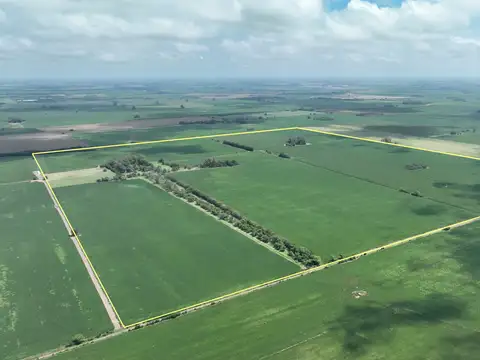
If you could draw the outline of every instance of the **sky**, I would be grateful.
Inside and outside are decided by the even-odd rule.
[[[0,79],[59,78],[196,78],[279,77],[283,78],[360,77],[480,77],[480,0],[0,0]]]

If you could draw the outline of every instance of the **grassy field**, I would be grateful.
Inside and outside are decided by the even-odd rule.
[[[252,146],[256,149],[265,149],[278,152],[285,152],[294,157],[296,161],[304,162],[314,166],[339,172],[354,177],[384,185],[398,190],[402,188],[411,191],[418,191],[425,196],[455,206],[476,212],[480,212],[480,161],[471,160],[439,154],[369,143],[362,141],[342,138],[304,131],[293,131],[286,133],[278,133],[238,136],[235,141]],[[285,147],[284,145],[289,136],[303,136],[311,145],[307,146]],[[406,165],[419,164],[425,165],[429,168],[422,170],[407,170]]]
[[[235,209],[250,219],[285,237],[295,244],[306,246],[326,261],[330,255],[351,254],[438,227],[475,216],[475,214],[425,199],[414,197],[389,188],[288,159],[281,159],[268,154],[246,153],[237,159],[240,165],[233,168],[214,169],[177,173],[175,177],[210,195]]]
[[[262,247],[165,192],[141,180],[133,180],[127,182],[80,185],[55,189],[60,201],[73,224],[78,230],[83,243],[125,324],[128,324],[170,311],[296,271],[298,267]]]
[[[24,181],[33,179],[33,171],[37,170],[37,167],[32,157],[28,156],[29,157],[0,157],[0,184],[5,183],[9,183],[13,182]]]
[[[54,154],[39,155],[38,159],[45,173],[68,171],[95,167],[104,163],[109,160],[133,154],[140,155],[155,163],[162,158],[170,162],[177,162],[180,164],[186,164],[195,165],[210,157],[234,154],[243,150],[225,146],[214,141],[208,140],[192,140],[150,145],[127,146],[110,149],[104,149],[92,151],[83,151]],[[209,133],[201,132],[186,132],[178,135],[183,137],[209,135]]]
[[[357,261],[284,283],[163,324],[144,329],[59,356],[58,360],[80,360],[107,358],[111,360],[155,359],[159,353],[171,360],[270,359],[274,360],[355,359],[365,360],[380,359],[400,360],[423,359],[433,360],[448,359],[474,360],[480,357],[479,335],[480,313],[477,300],[480,290],[480,267],[478,263],[480,225],[438,235],[361,259]],[[364,296],[355,299],[354,291],[365,291]]]
[[[0,227],[1,231],[0,256],[0,359],[17,359],[66,344],[78,333],[90,337],[111,329],[111,325],[101,302],[74,247],[63,226],[43,185],[38,183],[21,184],[0,186]]]

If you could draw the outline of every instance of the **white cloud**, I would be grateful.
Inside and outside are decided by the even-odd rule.
[[[181,53],[203,52],[206,52],[210,49],[206,46],[201,44],[189,43],[178,43],[178,42],[174,44],[175,48]]]
[[[373,63],[381,62],[383,67],[394,66],[408,72],[415,68],[414,62],[425,65],[433,61],[450,66],[461,66],[459,59],[472,58],[479,47],[480,25],[475,23],[480,17],[480,0],[406,0],[399,8],[380,7],[366,0],[352,0],[344,10],[325,13],[323,0],[80,0],[0,0],[1,39],[0,52],[30,51],[31,61],[41,61],[35,57],[43,57],[47,67],[49,56],[79,57],[88,55],[90,59],[102,62],[118,62],[132,69],[140,67],[139,63],[155,59],[177,60],[178,72],[182,72],[181,66],[193,65],[205,52],[212,54],[201,61],[215,71],[222,66],[237,66],[225,59],[238,59],[238,66],[244,66],[248,60],[248,70],[259,69],[266,64],[273,68],[280,62],[293,72],[315,70],[334,63],[355,64],[356,68],[364,68],[366,72],[376,72]],[[310,68],[306,67],[306,59],[311,59]],[[83,66],[80,59],[77,66]]]
[[[465,45],[471,45],[475,46],[480,47],[480,39],[467,38],[461,37],[457,37],[455,36],[451,38],[451,41],[456,44]]]

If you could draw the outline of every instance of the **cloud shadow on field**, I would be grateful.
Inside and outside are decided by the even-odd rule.
[[[206,151],[203,146],[199,145],[160,145],[148,148],[142,149],[134,151],[138,154],[147,155],[156,155],[177,154],[198,154],[205,153]]]
[[[442,358],[446,360],[456,359],[469,360],[475,360],[480,359],[480,332],[476,331],[466,335],[459,335],[448,337],[443,338],[440,342],[440,346],[443,352]]]
[[[461,266],[462,270],[470,274],[475,280],[480,280],[480,230],[473,228],[460,228],[453,231],[451,237],[445,241],[445,244],[441,246],[442,250],[446,251],[447,256],[457,261]]]
[[[422,216],[435,216],[441,214],[445,212],[445,207],[440,205],[434,204],[429,204],[431,205],[426,205],[421,207],[417,207],[410,210],[417,215]]]
[[[389,343],[395,339],[395,329],[399,327],[441,323],[446,320],[462,318],[466,311],[466,305],[464,301],[455,298],[447,294],[435,293],[422,299],[414,300],[398,301],[387,304],[372,301],[368,301],[361,305],[345,306],[344,313],[331,324],[331,330],[343,333],[343,351],[349,355],[359,356],[368,353],[368,347],[380,343]]]

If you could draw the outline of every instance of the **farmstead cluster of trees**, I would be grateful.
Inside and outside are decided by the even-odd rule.
[[[239,165],[239,163],[235,160],[218,160],[214,158],[209,158],[199,165],[200,168],[210,168],[227,167],[231,167]]]
[[[125,174],[139,172],[144,172],[153,170],[154,166],[148,161],[144,157],[137,155],[129,155],[122,159],[118,160],[111,160],[100,167],[105,168],[117,174]]]
[[[287,146],[291,146],[306,145],[307,143],[304,137],[298,136],[296,137],[291,137],[286,141],[285,145]]]
[[[253,222],[230,208],[198,190],[168,175],[167,180],[171,182],[167,186],[167,190],[172,192],[173,194],[199,206],[220,219],[229,223],[243,231],[251,235],[262,242],[268,244],[278,251],[285,252],[295,261],[302,264],[308,268],[320,265],[319,261],[310,250],[304,247],[296,246],[286,239],[282,238],[275,234],[270,230],[265,228],[260,225]]]

